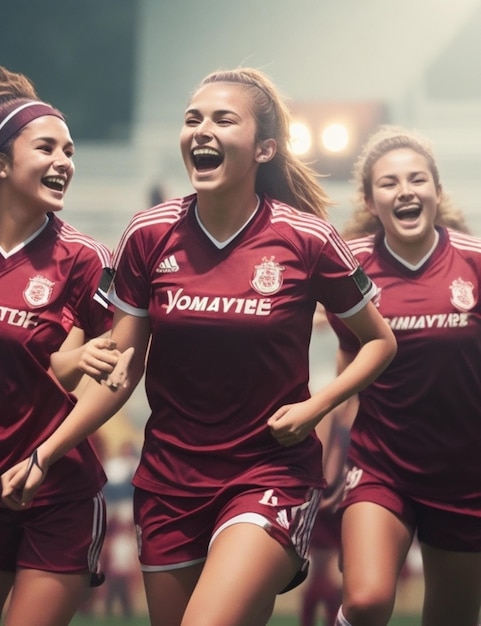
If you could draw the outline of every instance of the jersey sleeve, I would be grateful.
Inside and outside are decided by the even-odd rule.
[[[75,265],[75,276],[71,279],[72,292],[68,305],[69,311],[73,319],[73,325],[83,329],[87,339],[101,335],[111,328],[113,313],[113,308],[108,299],[108,294],[113,275],[111,264],[111,253],[103,246],[96,244],[100,247],[96,249],[85,246],[78,255]]]
[[[142,231],[128,227],[124,234],[114,255],[114,269],[115,275],[109,297],[110,301],[120,309],[129,314],[141,317],[147,317],[150,299],[150,283],[146,266],[146,257],[142,240]]]
[[[376,287],[364,271],[346,243],[333,228],[330,236],[327,238],[314,268],[313,281],[316,300],[320,301],[327,311],[341,317],[349,317],[364,307],[367,303],[375,295]]]

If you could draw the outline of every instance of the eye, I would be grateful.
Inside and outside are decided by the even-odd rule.
[[[41,144],[37,146],[37,150],[38,149],[48,154],[51,154],[52,152],[52,147],[50,144],[44,143],[46,144]]]
[[[217,121],[217,124],[222,126],[226,126],[231,125],[235,123],[234,120],[227,118],[222,118]]]
[[[199,124],[200,122],[200,120],[196,117],[187,117],[186,119],[185,117],[184,124],[187,126],[195,126]]]

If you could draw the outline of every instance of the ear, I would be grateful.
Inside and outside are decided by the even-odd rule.
[[[372,198],[365,196],[364,199],[366,208],[370,214],[376,217],[378,216],[378,212],[373,202]]]
[[[8,164],[6,159],[1,156],[0,157],[0,179],[6,178],[7,176],[7,168]]]
[[[264,163],[269,161],[275,156],[277,149],[277,144],[275,139],[271,138],[259,142],[256,151],[256,155],[255,160],[259,163]]]

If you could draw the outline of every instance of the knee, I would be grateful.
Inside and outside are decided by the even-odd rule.
[[[388,593],[384,593],[381,591],[365,589],[359,589],[343,599],[342,605],[344,614],[349,623],[353,626],[383,626],[387,625],[392,615],[394,604],[394,598]]]

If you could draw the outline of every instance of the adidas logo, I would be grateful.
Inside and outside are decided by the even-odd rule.
[[[160,263],[156,271],[159,273],[165,273],[176,272],[180,269],[174,254],[167,258],[163,259]]]

